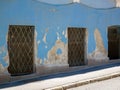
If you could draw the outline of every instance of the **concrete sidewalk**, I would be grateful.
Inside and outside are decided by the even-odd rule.
[[[44,90],[42,89],[47,90],[52,90],[50,89],[57,90],[64,90],[78,86],[83,85],[94,82],[103,80],[111,78],[120,76],[120,62],[115,62],[117,63],[111,63],[102,65],[94,66],[89,67],[84,69],[71,71],[69,72],[54,74],[43,76],[35,78],[33,78],[25,80],[12,82],[4,84],[1,84],[0,86],[0,90]]]

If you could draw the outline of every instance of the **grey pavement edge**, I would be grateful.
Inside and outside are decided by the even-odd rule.
[[[82,86],[88,84],[102,81],[114,78],[119,77],[120,77],[120,72],[112,74],[99,77],[89,79],[82,81],[72,82],[68,84],[58,86],[50,88],[44,89],[42,90],[64,90],[77,87]]]

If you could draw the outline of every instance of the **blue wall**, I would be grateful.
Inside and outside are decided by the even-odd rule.
[[[60,5],[51,5],[43,3],[38,2],[40,1],[30,0],[1,0],[0,3],[0,49],[2,52],[0,54],[0,64],[1,62],[3,66],[7,66],[7,64],[4,58],[6,56],[7,50],[7,43],[6,39],[9,26],[10,25],[34,25],[36,29],[37,35],[37,41],[41,40],[40,41],[40,43],[38,47],[38,55],[37,57],[42,59],[47,58],[47,54],[50,49],[54,46],[56,39],[57,41],[57,36],[56,32],[59,32],[61,39],[64,43],[67,43],[67,39],[62,35],[62,32],[67,30],[68,27],[83,27],[87,28],[88,32],[88,53],[92,53],[95,49],[96,46],[94,36],[94,31],[97,27],[98,28],[102,36],[104,45],[107,51],[108,46],[107,41],[107,30],[108,26],[115,25],[120,25],[120,8],[104,9],[98,9],[90,8],[80,4],[76,4]],[[43,37],[46,32],[46,28],[48,30],[46,39],[47,43],[43,42]],[[47,49],[45,46],[47,45]],[[1,49],[5,48],[2,50]]]
[[[99,8],[109,8],[116,7],[116,1],[114,0],[35,0],[38,1],[43,2],[51,4],[64,4],[75,3],[79,3],[84,4],[90,7]]]

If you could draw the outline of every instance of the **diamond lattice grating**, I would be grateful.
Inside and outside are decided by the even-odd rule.
[[[9,26],[8,39],[8,47],[9,57],[10,63],[8,69],[9,73],[11,73],[11,75],[20,75],[24,74],[33,73],[34,71],[34,31],[35,27],[33,26],[16,25],[11,25]]]
[[[83,28],[68,28],[68,60],[69,66],[80,66],[85,64],[85,30],[87,29]]]

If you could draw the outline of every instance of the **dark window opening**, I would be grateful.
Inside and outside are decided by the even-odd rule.
[[[68,62],[69,66],[78,66],[85,65],[85,58],[86,54],[85,56],[86,52],[86,48],[85,50],[86,47],[85,42],[85,37],[86,33],[85,35],[86,29],[87,28],[68,28]]]
[[[111,59],[120,59],[120,46],[119,48],[120,44],[120,26],[112,26],[108,28],[108,57]]]
[[[35,28],[34,26],[20,25],[11,25],[9,26],[8,37],[8,47],[9,61],[9,65],[8,70],[11,75],[20,75],[29,74],[35,72],[34,54],[34,32]]]

